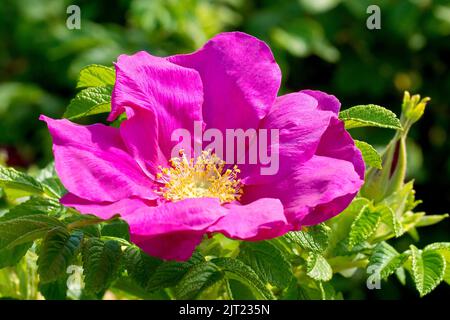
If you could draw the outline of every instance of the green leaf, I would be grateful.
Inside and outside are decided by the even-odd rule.
[[[313,279],[319,281],[329,281],[332,277],[332,269],[325,258],[321,255],[313,252],[310,252],[308,256],[306,265],[307,269],[307,275]]]
[[[57,281],[46,283],[39,283],[39,290],[46,300],[65,300],[67,297],[67,277],[64,277],[57,280]]]
[[[107,289],[118,274],[122,253],[119,243],[113,240],[103,241],[96,238],[92,238],[85,242],[82,250],[83,266],[85,278],[84,277],[85,285],[85,291],[98,294]]]
[[[65,226],[60,221],[52,217],[38,214],[39,215],[33,215],[22,217],[0,222],[0,250],[4,248],[11,248],[17,245],[33,241],[44,236],[49,231],[56,228]]]
[[[323,252],[327,248],[329,236],[331,230],[328,226],[323,223],[317,225],[309,227],[304,228],[304,230],[298,231],[290,232],[286,234],[286,238],[295,243],[304,249],[307,250],[319,253]]]
[[[381,212],[378,210],[371,210],[370,206],[366,206],[358,215],[352,224],[351,229],[349,235],[349,247],[351,248],[356,245],[360,244],[364,241],[368,239],[376,230],[378,226],[381,219]]]
[[[36,197],[31,197],[30,199],[12,208],[2,216],[0,218],[0,222],[26,216],[39,214],[44,215],[57,215],[61,214],[65,212],[65,208],[56,200],[48,198]]]
[[[395,272],[397,278],[400,283],[404,286],[406,285],[406,277],[405,268],[403,267],[399,267]]]
[[[218,266],[220,270],[224,271],[227,278],[232,279],[239,281],[248,287],[258,299],[274,299],[274,296],[264,283],[258,276],[253,269],[241,261],[237,259],[231,258],[216,258],[211,260],[211,262]]]
[[[324,300],[343,300],[342,293],[336,292],[335,288],[329,283],[319,282],[319,287],[321,294],[321,299]]]
[[[340,112],[338,117],[345,122],[345,127],[349,129],[358,127],[369,126],[379,127],[392,129],[401,130],[402,128],[400,121],[395,114],[391,111],[387,109],[376,105],[371,104],[367,105],[361,105],[355,106]]]
[[[381,157],[375,149],[374,147],[364,141],[354,140],[356,147],[360,150],[365,163],[369,166],[379,169],[382,169],[382,161]]]
[[[334,248],[333,253],[335,256],[350,257],[360,253],[364,253],[372,249],[372,247],[370,243],[366,241],[361,242],[353,246],[350,246],[349,241],[349,237],[348,236],[347,238],[338,243],[336,247]]]
[[[443,279],[446,283],[450,285],[450,253],[446,253],[445,256],[446,266]]]
[[[429,250],[446,251],[450,252],[450,242],[437,242],[426,246],[424,249],[425,250]]]
[[[108,112],[111,110],[110,99],[111,101],[112,86],[107,86],[105,87],[91,87],[83,90],[76,95],[74,99],[72,99],[64,115],[64,117],[72,120],[90,115]]]
[[[70,228],[82,231],[86,235],[94,237],[101,237],[98,217],[92,215],[88,215],[75,212],[72,211],[70,215],[66,216],[62,221],[68,226],[72,226]],[[88,220],[93,220],[91,225]],[[76,227],[74,228],[74,224]]]
[[[232,258],[216,258],[210,261],[218,266],[221,270],[225,272],[226,279],[230,281],[236,281],[247,288],[255,298],[260,299],[275,299],[272,293],[267,287],[262,280],[252,269],[244,263],[238,259]]]
[[[120,238],[124,239],[128,241],[129,241],[130,237],[129,230],[129,226],[124,220],[120,219],[114,219],[114,220],[106,222],[101,224],[101,235],[104,236],[108,236]]]
[[[383,211],[383,220],[385,222],[393,228],[397,237],[401,236],[404,232],[412,230],[419,222],[425,214],[424,212],[413,213],[412,210],[422,201],[415,201],[415,191],[413,188],[413,180],[407,183],[400,189],[388,197],[384,199],[380,205],[377,205],[377,209]],[[387,215],[392,215],[391,222],[389,222],[389,219],[384,219]],[[392,212],[388,212],[383,206],[389,207]]]
[[[375,210],[377,210],[381,212],[381,220],[391,228],[394,233],[396,237],[399,237],[405,232],[402,225],[394,211],[388,206],[384,204],[381,204],[376,206]]]
[[[316,281],[312,281],[315,283],[303,283],[299,284],[298,289],[298,295],[297,300],[322,300],[323,296],[323,293],[320,287],[320,282]]]
[[[115,281],[112,288],[113,292],[117,292],[116,289],[120,291],[118,298],[121,299],[135,299],[137,298],[145,300],[170,300],[171,298],[168,293],[168,291],[162,289],[157,291],[149,292],[143,287],[138,284],[134,280],[129,277],[124,276],[120,276]]]
[[[386,279],[392,274],[399,268],[400,268],[407,259],[408,255],[404,254],[400,254],[391,246],[385,242],[379,242],[375,248],[369,260],[369,263],[367,267],[368,273],[372,274],[374,273],[379,275],[381,279]]]
[[[284,290],[280,298],[282,300],[299,300],[300,298],[300,292],[298,284],[296,278],[293,278],[290,283],[288,287]]]
[[[85,67],[80,71],[79,77],[77,85],[77,88],[93,87],[104,86],[109,86],[107,85],[113,86],[115,82],[115,72],[113,68],[108,67],[100,65],[93,64]]]
[[[395,213],[396,216],[400,221],[403,214],[408,211],[412,210],[420,202],[415,200],[415,192],[413,188],[413,180],[404,185],[401,189],[395,192],[387,198],[383,200],[383,203],[390,207]]]
[[[44,187],[47,190],[57,198],[61,198],[67,191],[61,182],[57,174],[55,169],[54,162],[50,162],[44,169],[40,170],[36,178]]]
[[[436,224],[449,217],[449,215],[447,214],[443,214],[441,215],[426,215],[422,216],[415,226],[416,227],[423,227],[432,225]]]
[[[182,278],[187,271],[192,267],[196,265],[205,261],[204,257],[198,252],[194,252],[194,253],[190,260],[186,262],[182,262],[170,261],[163,263],[157,267],[151,276],[148,282],[146,290],[153,291],[158,290],[164,288],[175,286]]]
[[[402,224],[404,230],[409,232],[409,234],[413,236],[415,232],[416,234],[417,232],[417,238],[414,238],[418,240],[418,234],[416,229],[415,228],[416,226],[423,217],[424,215],[425,217],[425,212],[420,212],[414,213],[410,211],[408,211],[403,215]]]
[[[44,194],[44,189],[41,183],[32,177],[22,172],[16,170],[12,168],[7,168],[0,165],[0,187],[6,190],[11,190],[17,192],[17,197],[30,194],[36,194],[40,195]]]
[[[328,247],[327,251],[334,254],[338,253],[335,251],[342,251],[341,249],[344,245],[346,250],[348,250],[347,246],[348,244],[348,239],[352,224],[358,215],[369,205],[370,201],[366,198],[356,197],[351,203],[342,213],[334,217],[325,223],[333,230],[329,233],[328,242]]]
[[[148,255],[137,247],[131,246],[125,250],[124,255],[124,260],[127,271],[129,276],[139,285],[143,288],[148,288],[149,280],[155,270],[164,262]]]
[[[171,287],[177,284],[188,270],[189,270],[189,266],[185,263],[177,262],[173,261],[169,261],[162,264],[158,267],[156,269],[150,277],[148,281],[147,288],[148,291],[154,291],[163,288]]]
[[[202,292],[209,288],[223,279],[224,273],[213,263],[204,261],[204,262],[196,265],[189,269],[178,284],[175,289],[175,293],[178,299],[194,299],[198,297]]]
[[[425,250],[433,250],[438,252],[444,257],[446,262],[446,266],[444,276],[444,281],[450,285],[450,242],[439,242],[428,245],[423,249]]]
[[[443,279],[449,286],[450,284],[450,256],[446,256],[446,266]]]
[[[237,300],[255,300],[256,298],[250,288],[239,281],[232,279],[226,279],[226,280],[231,292],[231,296],[230,299]]]
[[[292,266],[283,253],[283,252],[271,243],[267,241],[263,241],[259,242],[243,242],[240,246],[240,252],[237,258],[251,267],[263,281],[268,282],[279,288],[283,288],[289,285],[293,275],[292,272]]]
[[[438,252],[434,250],[425,250],[421,251],[412,245],[410,246],[412,259],[412,276],[417,289],[422,297],[432,291],[443,279],[446,265],[444,257]]]
[[[4,268],[5,267],[10,267],[16,265],[22,258],[26,253],[33,243],[31,242],[27,243],[25,243],[14,247],[9,249],[8,248],[4,248],[0,250],[0,269]]]
[[[49,232],[44,239],[41,245],[39,257],[37,262],[38,266],[38,272],[42,283],[47,283],[55,281],[66,274],[67,268],[71,263],[80,247],[81,241],[83,237],[83,233],[75,231],[75,232],[71,234],[64,228],[58,228]]]

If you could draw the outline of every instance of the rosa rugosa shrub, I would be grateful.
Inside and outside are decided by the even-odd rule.
[[[356,106],[340,111],[340,102],[334,96],[310,89],[277,97],[282,75],[268,46],[259,40],[244,33],[220,33],[194,53],[160,58],[145,52],[119,56],[114,68],[92,64],[81,70],[78,83],[80,91],[68,106],[64,119],[52,119],[42,114],[52,137],[55,162],[38,172],[26,173],[0,166],[0,186],[9,206],[0,215],[0,280],[12,272],[16,274],[16,283],[0,288],[1,297],[59,299],[100,298],[109,290],[122,298],[169,299],[213,298],[218,299],[339,299],[344,296],[334,288],[334,274],[351,277],[359,270],[367,271],[367,289],[374,289],[393,274],[404,284],[407,270],[422,297],[443,281],[449,282],[450,242],[433,243],[420,250],[413,243],[407,251],[399,252],[388,240],[408,234],[417,237],[417,228],[437,223],[448,215],[428,215],[414,210],[420,201],[416,201],[412,182],[405,182],[407,133],[412,124],[420,119],[429,99],[405,93],[400,120],[391,111],[373,104]],[[381,155],[367,142],[353,140],[347,129],[370,126],[394,130],[396,134]],[[74,122],[89,115],[108,113],[109,124],[80,125]],[[17,289],[22,282],[36,289],[24,292]]]

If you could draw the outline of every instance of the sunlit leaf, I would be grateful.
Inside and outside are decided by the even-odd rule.
[[[392,274],[404,263],[408,256],[405,254],[401,254],[397,252],[394,248],[385,242],[380,242],[374,249],[369,261],[367,268],[371,273],[375,273],[379,275],[381,279],[386,279]]]
[[[415,283],[416,287],[420,294],[420,296],[424,296],[430,292],[442,281],[444,276],[446,263],[444,257],[437,251],[428,249],[421,251],[412,245],[410,246],[412,259],[412,276]]]
[[[111,100],[112,86],[107,86],[105,87],[91,87],[83,90],[76,95],[74,99],[72,99],[64,115],[64,117],[72,120],[83,117],[96,114],[109,112],[111,110],[111,106],[110,102]]]
[[[369,144],[363,141],[355,140],[354,139],[356,147],[361,151],[364,161],[367,165],[378,169],[382,169],[382,161],[381,157],[375,149],[374,147]]]
[[[312,278],[319,281],[329,281],[332,277],[332,269],[325,258],[321,255],[313,252],[310,252],[307,259],[307,275]]]
[[[400,121],[395,114],[391,111],[387,109],[377,105],[370,104],[368,105],[360,105],[349,108],[339,113],[339,118],[344,121],[347,129],[359,127],[370,126],[393,129],[399,130],[403,129],[402,128]]]
[[[79,77],[77,85],[77,88],[93,87],[104,86],[110,86],[114,85],[115,79],[115,73],[114,69],[106,66],[98,65],[93,64],[85,67],[80,71]]]

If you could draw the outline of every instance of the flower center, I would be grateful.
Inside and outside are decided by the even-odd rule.
[[[203,153],[195,159],[188,159],[182,150],[179,157],[175,157],[170,160],[171,167],[167,168],[161,168],[161,172],[156,177],[165,184],[159,189],[164,198],[171,201],[176,201],[188,198],[195,198],[210,197],[219,198],[221,203],[231,202],[235,200],[239,200],[242,193],[241,183],[237,176],[240,171],[235,165],[232,169],[224,169],[226,163],[209,150],[201,152]]]

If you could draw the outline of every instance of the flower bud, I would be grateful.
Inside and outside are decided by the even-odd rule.
[[[418,121],[422,116],[424,112],[426,105],[431,99],[427,97],[421,99],[420,96],[416,94],[411,97],[408,91],[405,91],[404,96],[402,107],[402,114],[401,121],[407,131],[412,124]]]
[[[403,129],[402,131],[399,130],[383,152],[382,157],[382,169],[370,168],[367,172],[364,186],[361,190],[361,195],[377,202],[382,200],[403,187],[406,173],[407,154],[406,153],[406,140],[408,132],[411,126],[422,117],[427,103],[430,99],[428,97],[421,99],[419,95],[410,96],[409,92],[405,92],[402,107],[401,121]]]

